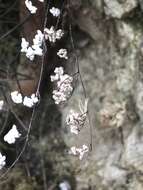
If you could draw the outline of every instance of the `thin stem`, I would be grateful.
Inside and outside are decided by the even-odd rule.
[[[70,37],[72,48],[74,52],[76,60],[76,63],[75,63],[77,67],[78,71],[77,71],[79,75],[81,84],[83,89],[84,98],[87,99],[87,95],[86,91],[82,77],[80,70],[79,62],[78,61],[78,57],[75,51],[76,51],[75,49],[73,37],[72,32],[72,27],[70,23],[69,28]],[[90,131],[90,149],[92,152],[93,140],[92,134],[93,134],[91,121],[88,109],[87,110],[87,115]],[[70,14],[70,9],[69,12]],[[71,18],[71,15],[70,16]]]
[[[24,17],[26,18],[22,20],[24,21],[22,21],[10,30],[5,34],[0,37],[0,42],[2,40],[12,33],[18,28],[22,26],[31,16],[31,14],[30,14],[26,17]]]

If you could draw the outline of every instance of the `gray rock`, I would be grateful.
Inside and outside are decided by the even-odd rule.
[[[127,0],[123,1],[115,0],[104,0],[105,5],[104,10],[105,10],[105,14],[110,17],[116,18],[120,19],[121,18],[125,15],[131,11],[136,7],[137,7],[138,3],[137,0]]]

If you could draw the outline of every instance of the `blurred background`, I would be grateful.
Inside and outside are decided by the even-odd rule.
[[[47,1],[43,4],[37,0],[32,1],[34,5],[38,8],[36,15],[30,15],[25,6],[25,0],[0,0],[0,99],[5,101],[4,107],[0,112],[0,152],[6,156],[6,165],[0,172],[0,189],[9,190],[124,190],[143,190],[143,74],[143,66],[142,62],[143,56],[143,0],[61,0]],[[20,52],[21,38],[25,37],[31,44],[38,28],[42,31],[45,18],[47,18],[47,27],[54,26],[64,30],[65,34],[63,38],[54,45],[47,43],[47,51],[44,60],[44,69],[40,89],[40,102],[36,107],[32,117],[32,109],[26,108],[20,105],[14,105],[10,98],[10,93],[16,90],[20,91],[23,95],[28,96],[35,92],[39,78],[42,61],[38,58],[31,62]],[[76,75],[74,82],[74,91],[71,97],[67,103],[61,106],[55,105],[52,96],[53,87],[49,77],[57,66],[64,66],[66,73],[75,74],[79,65],[81,74]],[[82,80],[89,100],[88,111],[89,116],[83,128],[78,136],[72,135],[65,123],[66,116],[70,109],[79,110],[79,101],[84,102],[85,97]],[[92,142],[92,150],[84,157],[82,161],[68,153],[71,146],[81,146],[84,144],[90,145]],[[4,135],[10,130],[13,124],[16,124],[22,136],[17,140],[15,144],[10,145],[3,140]],[[61,15],[59,19],[53,18],[49,12],[45,14],[46,7],[58,7],[61,11]],[[69,59],[64,61],[55,56],[58,49],[65,48],[69,51]],[[27,145],[23,153],[17,161],[17,158],[24,146],[29,125],[31,129]],[[11,167],[16,160],[16,162],[12,168]],[[22,123],[27,127],[23,127]]]

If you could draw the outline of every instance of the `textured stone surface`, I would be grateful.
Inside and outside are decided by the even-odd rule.
[[[126,1],[122,0],[104,0],[105,5],[104,10],[105,10],[105,14],[111,17],[115,18],[119,18],[119,19],[125,15],[126,14],[133,10],[136,6],[137,7],[138,2],[136,1],[138,0],[124,0]]]
[[[143,126],[135,126],[132,131],[131,133],[125,141],[125,146],[122,160],[125,167],[131,167],[135,169],[137,171],[141,171],[142,173],[143,169],[143,151],[142,153],[143,147],[143,133],[142,129],[139,129]]]
[[[79,190],[92,188],[100,190],[125,189],[129,190],[134,189],[141,190],[143,185],[143,181],[140,179],[142,170],[143,161],[143,144],[142,140],[143,136],[143,128],[141,123],[143,118],[142,105],[143,98],[142,87],[142,56],[141,52],[142,36],[143,35],[141,17],[137,16],[138,17],[136,21],[134,20],[135,16],[128,19],[124,19],[129,13],[134,11],[138,4],[136,0],[125,1],[109,0],[104,0],[104,8],[103,5],[97,6],[95,1],[93,9],[83,8],[78,12],[78,16],[76,22],[79,28],[89,36],[89,43],[81,48],[77,51],[79,58],[79,64],[81,69],[81,73],[89,99],[89,113],[92,126],[93,149],[91,153],[81,162],[75,158],[70,157],[75,169],[75,175],[77,182],[77,189]],[[88,121],[78,137],[76,137],[68,132],[63,135],[68,146],[86,144],[90,144],[90,127],[89,129]],[[76,88],[74,93],[63,113],[63,124],[68,110],[71,108],[78,109],[78,102],[80,98],[84,99],[83,90],[79,80],[79,84]],[[104,9],[106,17],[102,17],[102,13],[98,10],[100,6]],[[81,43],[77,41],[74,43],[78,46]],[[110,17],[114,18],[112,20],[108,19]]]

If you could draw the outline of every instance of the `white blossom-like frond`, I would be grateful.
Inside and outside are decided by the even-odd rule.
[[[81,101],[79,105],[80,112],[74,111],[76,110],[70,110],[70,111],[66,118],[66,122],[67,126],[71,127],[70,128],[70,132],[76,134],[76,136],[79,132],[84,126],[87,116],[87,111],[88,99],[86,99],[84,105],[83,105]]]
[[[35,14],[37,11],[37,7],[33,6],[31,1],[29,0],[25,0],[25,4],[27,8],[30,12],[31,14]]]
[[[4,136],[4,141],[5,141],[10,144],[11,144],[15,143],[16,139],[20,137],[21,135],[18,131],[16,125],[13,125],[11,130]]]
[[[22,101],[22,97],[21,93],[18,92],[18,91],[15,91],[11,92],[11,98],[14,103],[18,104],[22,103],[23,99]]]
[[[57,53],[57,55],[61,58],[68,59],[67,52],[67,50],[65,49],[60,49]]]
[[[29,41],[28,43],[25,38],[22,38],[21,47],[21,52],[22,52],[26,53],[29,45]]]
[[[57,39],[58,40],[61,39],[64,34],[63,30],[59,29],[60,30],[55,30],[54,26],[51,26],[50,29],[46,28],[44,30],[45,39],[51,41],[49,42],[55,43]]]
[[[31,97],[29,97],[25,96],[23,101],[23,105],[30,108],[34,106],[39,100],[37,96],[34,94],[32,94]]]
[[[56,67],[54,71],[54,72],[56,74],[51,76],[51,81],[56,83],[56,88],[57,89],[53,90],[53,96],[52,96],[55,102],[55,104],[58,104],[66,102],[67,100],[70,96],[73,90],[72,84],[73,80],[73,79],[70,75],[66,74],[64,74],[64,72],[63,67]]]
[[[26,53],[26,57],[30,59],[32,62],[34,60],[35,54],[34,50],[30,47],[29,46]]]
[[[58,17],[60,14],[60,9],[53,7],[49,10],[50,12],[54,17]]]
[[[44,37],[44,34],[39,30],[37,30],[37,32],[33,40],[33,44],[36,45],[40,46],[38,47],[42,46],[43,41]]]
[[[30,48],[29,44],[30,43],[26,41],[25,38],[22,38],[21,48],[21,52],[22,52],[26,53],[26,57],[32,61],[34,60],[35,56],[35,55],[42,56],[43,54],[42,43],[43,45],[44,34],[39,30],[37,30],[37,32],[33,40],[33,44]]]
[[[69,153],[79,157],[80,160],[82,160],[85,153],[87,153],[89,150],[88,146],[84,145],[83,144],[81,148],[76,148],[75,146],[71,147],[70,152]]]

